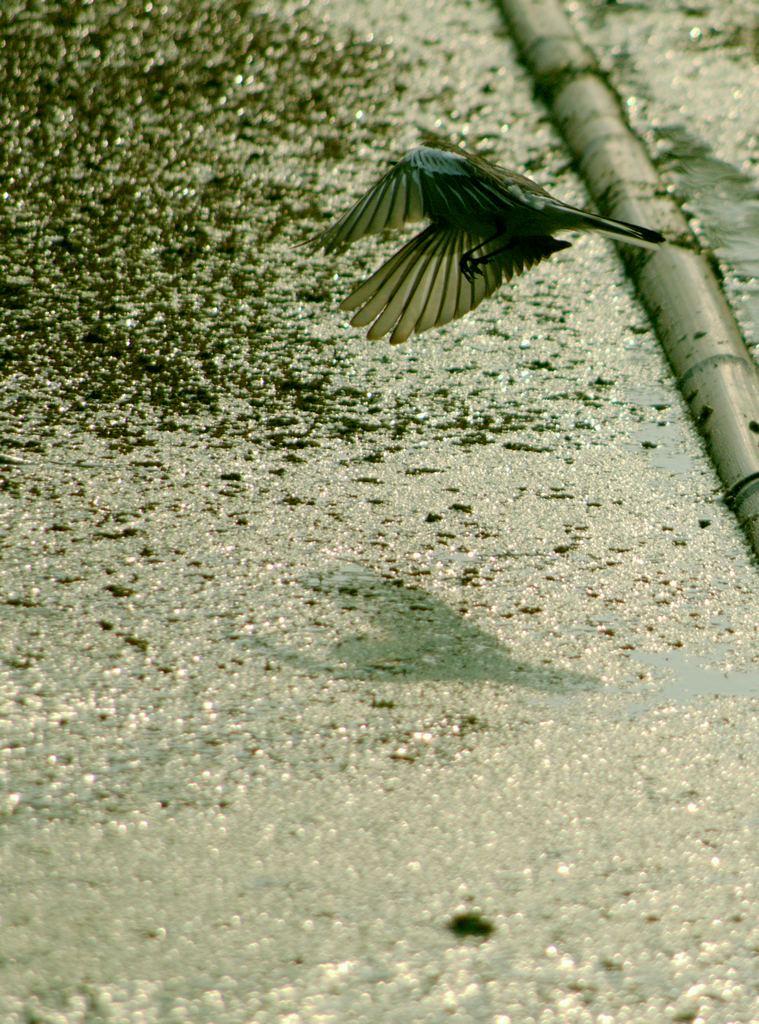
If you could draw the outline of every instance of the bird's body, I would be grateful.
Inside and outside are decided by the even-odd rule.
[[[340,250],[362,237],[418,220],[430,220],[430,225],[404,246],[340,304],[342,309],[357,310],[351,322],[355,326],[371,325],[368,338],[378,338],[391,331],[391,343],[403,342],[412,334],[443,324],[472,310],[498,286],[571,243],[551,237],[555,231],[592,230],[633,245],[655,249],[664,239],[660,234],[643,227],[598,216],[562,203],[528,178],[437,138],[407,154],[339,220],[313,241],[328,252]]]

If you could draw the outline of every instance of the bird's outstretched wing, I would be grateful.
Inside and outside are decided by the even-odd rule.
[[[343,249],[361,237],[379,232],[387,228],[401,228],[406,222],[422,220],[425,216],[423,195],[418,172],[407,156],[394,166],[349,210],[324,232],[312,239],[314,246],[321,247],[328,252]]]
[[[618,241],[647,248],[657,248],[665,239],[657,232],[637,225],[592,214],[556,199],[530,179],[444,141],[432,137],[427,144],[414,149],[396,164],[349,210],[325,231],[303,243],[329,252],[341,250],[362,237],[424,219],[446,226],[475,230],[488,226],[493,234],[499,227],[515,236],[546,235],[565,230],[598,231]]]
[[[432,224],[405,245],[341,303],[341,308],[356,312],[351,321],[352,326],[361,327],[371,324],[367,337],[376,340],[391,331],[390,343],[403,343],[410,335],[444,324],[469,312],[506,281],[571,244],[548,236],[531,236],[515,239],[513,245],[506,249],[500,248],[498,239],[488,241],[461,229],[439,226]],[[491,261],[481,263],[481,273],[469,281],[461,271],[461,257],[475,246],[482,257],[493,253]]]
[[[477,173],[475,165],[463,152],[453,147],[448,151],[421,145],[396,164],[348,211],[324,232],[309,240],[314,247],[320,247],[329,252],[343,249],[359,238],[389,229],[398,229],[406,223],[426,219],[461,225],[479,222],[490,222],[497,212],[503,213],[510,203],[508,191]],[[519,197],[514,197],[514,205],[518,205]]]

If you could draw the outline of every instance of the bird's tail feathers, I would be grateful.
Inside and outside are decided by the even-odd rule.
[[[576,224],[576,228],[596,231],[616,241],[650,249],[657,249],[665,240],[659,232],[627,222],[604,217],[578,210],[577,213],[581,215]]]

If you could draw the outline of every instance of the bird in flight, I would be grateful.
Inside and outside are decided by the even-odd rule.
[[[437,137],[430,137],[393,166],[347,213],[309,242],[327,252],[340,251],[362,237],[424,219],[430,222],[341,303],[342,310],[356,311],[350,323],[356,327],[370,326],[367,337],[376,340],[391,331],[390,343],[404,342],[409,336],[464,316],[502,284],[571,244],[553,237],[553,232],[569,230],[596,231],[617,241],[652,249],[665,241],[658,232],[636,225],[595,215],[559,201],[530,179]]]

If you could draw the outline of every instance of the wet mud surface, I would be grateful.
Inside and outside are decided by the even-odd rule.
[[[418,1020],[558,1019],[632,1021],[744,1019],[754,1003],[757,641],[756,570],[613,248],[588,238],[498,293],[468,318],[397,348],[365,341],[337,306],[398,242],[380,239],[333,258],[298,249],[428,129],[454,133],[579,205],[585,194],[502,29],[496,8],[480,3],[34,3],[9,2],[0,10],[0,277],[1,753],[0,832],[7,905],[0,937],[0,1014],[8,1022]],[[671,4],[582,4],[575,12],[667,180],[720,260],[729,294],[748,336],[755,319],[756,120],[747,98],[757,59],[749,6]],[[456,931],[455,921],[486,922],[479,934]]]

